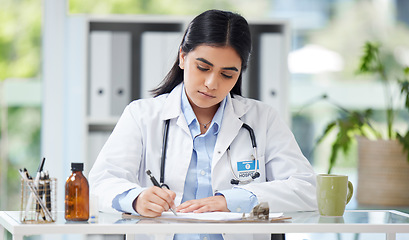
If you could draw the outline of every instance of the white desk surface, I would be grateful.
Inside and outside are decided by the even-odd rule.
[[[143,234],[197,233],[233,233],[237,234],[244,233],[349,233],[387,233],[387,239],[395,239],[397,233],[409,233],[409,214],[404,213],[392,210],[350,210],[345,212],[344,217],[321,217],[318,212],[292,212],[284,213],[284,216],[293,218],[283,222],[263,223],[203,223],[165,222],[159,222],[152,220],[122,219],[121,214],[114,214],[100,213],[97,223],[83,222],[66,222],[64,218],[63,212],[59,212],[57,221],[53,223],[41,224],[22,224],[19,220],[20,211],[0,211],[0,240],[4,239],[4,229],[14,235],[14,239],[21,239],[25,235],[56,234]]]

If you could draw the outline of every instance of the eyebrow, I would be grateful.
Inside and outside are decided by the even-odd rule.
[[[213,67],[214,65],[210,62],[207,60],[203,58],[196,58],[196,60],[200,61],[209,65]],[[235,67],[226,67],[221,69],[226,70],[230,70],[238,72],[238,69]]]

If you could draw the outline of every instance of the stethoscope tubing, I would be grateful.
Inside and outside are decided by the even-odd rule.
[[[165,166],[165,162],[167,147],[168,132],[169,132],[170,119],[167,119],[165,122],[165,124],[163,136],[163,145],[161,160],[160,180],[160,183],[163,184],[164,184],[164,176]],[[170,188],[168,187],[167,187],[168,189]]]
[[[249,131],[250,137],[252,144],[253,148],[255,148],[256,150],[257,146],[255,136],[253,129],[248,125],[245,123],[243,123],[242,127],[246,128]]]

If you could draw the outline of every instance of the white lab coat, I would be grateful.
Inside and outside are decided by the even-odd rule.
[[[231,98],[229,94],[221,126],[215,146],[211,168],[211,180],[213,192],[232,188],[230,181],[233,177],[227,157],[226,151],[229,145],[233,169],[237,170],[237,162],[249,159],[253,151],[249,134],[247,130],[241,128],[243,122],[253,128],[257,143],[257,149],[260,167],[260,177],[250,184],[237,186],[247,190],[256,195],[259,202],[269,202],[270,212],[301,211],[316,210],[316,184],[314,171],[308,161],[302,154],[292,133],[273,108],[266,104],[258,101],[237,96]],[[175,205],[179,205],[182,199],[185,181],[193,150],[193,142],[188,126],[181,110],[181,92],[184,86],[180,84],[170,93],[155,98],[135,100],[126,107],[113,132],[102,149],[90,173],[89,178],[92,193],[98,195],[100,211],[112,211],[112,201],[114,197],[132,188],[153,186],[145,171],[149,168],[159,182],[164,120],[170,119],[169,133],[165,171],[165,182],[176,194]],[[233,235],[231,239],[252,239],[251,235]],[[227,234],[224,239],[230,239]]]

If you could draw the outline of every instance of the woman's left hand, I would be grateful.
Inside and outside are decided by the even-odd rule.
[[[224,196],[220,195],[216,196],[214,196],[200,199],[192,200],[187,201],[178,206],[175,210],[182,213],[185,212],[203,213],[204,212],[214,212],[218,211],[225,212],[230,212],[230,211],[227,207],[227,203]]]

